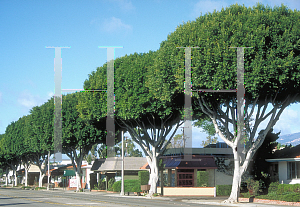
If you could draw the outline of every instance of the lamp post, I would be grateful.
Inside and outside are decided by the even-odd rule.
[[[49,185],[50,171],[50,158],[49,160],[50,156],[50,151],[48,151],[48,181],[47,190],[49,190]]]
[[[122,195],[123,197],[124,193],[124,135],[122,130],[122,165],[121,180],[121,191],[120,195]]]

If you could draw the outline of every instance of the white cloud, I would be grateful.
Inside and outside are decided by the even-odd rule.
[[[54,95],[54,93],[52,92],[48,92],[48,94],[47,94],[49,99],[53,97]]]
[[[274,127],[274,130],[279,131],[281,131],[281,135],[296,133],[300,131],[299,124],[300,126],[300,118],[299,120],[300,112],[300,106],[298,103],[298,111],[297,109],[295,110],[291,108],[286,108],[281,115],[280,118]]]
[[[19,95],[18,99],[18,103],[22,106],[26,107],[27,108],[32,108],[32,107],[40,105],[44,103],[45,102],[41,97],[37,95],[33,95],[29,92],[28,91],[24,91]]]
[[[280,116],[279,119],[273,128],[273,132],[276,133],[281,131],[281,135],[296,133],[300,131],[299,124],[300,126],[300,118],[299,120],[300,112],[300,104],[294,104],[294,106],[289,107],[285,109],[284,110]],[[258,128],[257,131],[258,132],[266,127],[270,119],[271,114],[267,119],[262,122],[261,123]],[[272,109],[272,105],[270,103],[265,113],[266,114]],[[256,118],[257,108],[255,108],[253,118]],[[279,111],[278,109],[277,112]]]
[[[105,19],[102,24],[102,29],[107,32],[113,32],[122,31],[127,32],[132,30],[132,26],[127,24],[123,23],[121,19],[114,17],[109,18],[111,19]]]
[[[222,8],[223,5],[224,9],[225,9],[227,5],[226,0],[225,2],[220,0],[200,0],[194,5],[193,6],[192,12],[190,14],[192,18],[196,18],[200,16],[202,11],[202,15],[203,15],[208,12],[212,12],[211,13],[216,9],[216,11],[220,11]]]

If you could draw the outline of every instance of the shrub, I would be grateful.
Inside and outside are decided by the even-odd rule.
[[[147,185],[149,180],[149,171],[139,171],[138,174],[140,183],[142,184],[140,185]]]
[[[139,180],[124,180],[124,192],[141,192],[140,187],[141,185]],[[139,191],[132,191],[136,189],[136,186],[139,187]]]
[[[36,187],[35,190],[39,190],[46,189],[48,188],[42,187]]]
[[[98,189],[101,190],[106,190],[106,181],[103,179],[99,181],[98,184]]]
[[[278,191],[277,189],[278,194],[283,194],[285,192],[294,192],[299,193],[300,191],[300,184],[278,184]]]
[[[143,192],[141,190],[141,186],[140,185],[136,185],[132,188],[132,192]]]
[[[271,193],[277,192],[279,184],[279,182],[273,182],[271,183],[270,184],[268,190],[269,195]]]
[[[113,191],[116,192],[121,192],[121,181],[118,181],[114,183],[113,186]]]
[[[216,192],[218,196],[229,196],[231,192],[232,185],[217,185],[216,188]]]
[[[124,180],[124,192],[142,192],[141,189],[140,181],[138,180]],[[118,181],[113,184],[113,191],[116,192],[121,192],[121,181]]]
[[[112,177],[108,182],[108,189],[106,190],[110,191],[113,191],[113,185],[115,181],[114,177],[113,179]]]
[[[247,188],[250,194],[251,195],[255,195],[256,197],[259,193],[259,189],[260,185],[259,181],[256,181],[250,178],[247,180]]]
[[[300,201],[300,197],[299,193],[292,192],[288,192],[287,194],[282,196],[282,200],[284,201],[291,202],[298,202]]]
[[[208,185],[209,173],[206,171],[197,171],[197,187],[207,187]]]
[[[298,193],[300,193],[300,184],[293,184],[292,187],[292,191]]]
[[[245,192],[247,193],[241,193],[241,195],[245,198],[250,198],[251,196],[249,192]]]

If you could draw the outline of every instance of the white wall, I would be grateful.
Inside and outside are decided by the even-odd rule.
[[[288,184],[290,181],[287,180],[287,162],[285,161],[281,162],[278,162],[278,166],[279,182],[281,184]]]
[[[288,180],[287,177],[287,162],[285,161],[281,162],[278,162],[278,166],[279,180],[280,185],[281,183],[286,184],[300,184],[300,179],[296,179]]]

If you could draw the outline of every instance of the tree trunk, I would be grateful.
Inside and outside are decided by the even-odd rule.
[[[79,191],[81,187],[81,176],[79,172],[78,171],[75,171],[77,182],[77,191]],[[78,164],[77,166],[77,170],[78,170]]]
[[[27,186],[28,174],[28,170],[25,166],[25,186]]]
[[[158,166],[157,157],[155,153],[153,153],[153,156],[152,161],[149,156],[146,157],[151,171],[149,181],[148,185],[149,184],[151,186],[149,192],[149,196],[151,196],[155,193],[157,193],[157,189],[158,175]]]
[[[238,201],[239,194],[241,183],[242,173],[240,165],[240,157],[237,151],[233,150],[234,158],[234,169],[233,180],[231,193],[228,199],[223,201],[223,203],[237,203]]]
[[[17,174],[16,170],[14,170],[15,174],[14,172],[14,181],[16,187],[18,183],[17,182]]]
[[[40,169],[39,183],[39,187],[42,187],[42,181],[45,175],[45,173],[44,175]]]
[[[9,171],[7,167],[6,169],[6,175],[5,184],[7,187],[8,183],[8,175]]]

